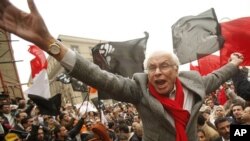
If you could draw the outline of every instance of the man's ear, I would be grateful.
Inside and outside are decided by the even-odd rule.
[[[180,66],[176,65],[174,66],[177,72],[178,72],[179,68],[179,67]]]

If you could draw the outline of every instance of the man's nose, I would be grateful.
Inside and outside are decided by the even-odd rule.
[[[155,74],[157,74],[161,73],[161,70],[158,66],[155,70]]]

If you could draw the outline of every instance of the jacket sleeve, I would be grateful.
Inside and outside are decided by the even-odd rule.
[[[136,103],[140,96],[140,90],[138,86],[134,80],[132,79],[121,77],[123,76],[113,74],[104,70],[101,70],[98,66],[91,62],[86,59],[85,59],[78,54],[76,54],[76,61],[75,65],[73,69],[69,74],[74,77],[88,85],[98,89],[98,92],[102,90],[103,94],[98,96],[104,97],[108,95],[109,97],[110,98],[121,101],[127,102]]]
[[[207,75],[202,77],[203,81],[206,91],[207,95],[208,94],[214,91],[222,85],[223,83],[232,78],[232,76],[236,74],[238,70],[238,67],[231,63],[229,63],[225,65],[219,69]]]

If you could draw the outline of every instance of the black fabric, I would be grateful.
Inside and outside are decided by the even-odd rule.
[[[106,70],[115,74],[117,74],[121,75],[125,77],[129,77],[131,78],[135,72],[142,72],[144,71],[143,62],[145,58],[145,53],[147,41],[149,36],[147,32],[145,32],[145,37],[132,40],[130,40],[122,42],[110,42],[97,44],[92,50],[93,60],[95,64],[96,64],[102,69]]]
[[[88,86],[84,83],[72,77],[71,80],[71,84],[74,91],[78,91],[85,92],[88,90],[87,87]]]
[[[45,98],[37,95],[29,94],[28,95],[28,96],[38,107],[40,111],[40,114],[45,115],[49,115],[56,116],[60,114],[61,100],[61,94],[59,93],[57,94],[52,97],[48,99]]]
[[[143,72],[144,68],[143,64],[145,57],[146,46],[149,35],[146,31],[145,33],[145,37],[121,42],[114,42],[100,43],[95,46],[92,50],[93,62],[99,66],[102,69],[112,73],[120,75],[126,77],[132,78],[133,74],[137,72]],[[103,92],[98,90],[98,93],[105,93]],[[109,99],[108,95],[105,99]]]
[[[176,23],[172,25],[173,49],[174,53],[175,52],[179,59],[181,64],[189,63],[190,62],[215,52],[219,50],[223,46],[224,40],[221,34],[220,28],[220,24],[218,23],[217,18],[215,12],[213,8],[210,9],[196,16],[189,16],[183,17],[176,22]]]
[[[247,68],[244,68],[240,69],[238,73],[232,77],[232,80],[235,87],[235,91],[237,94],[237,95],[241,97],[245,100],[250,101],[250,82],[248,80],[248,70]]]
[[[59,74],[56,78],[56,80],[62,82],[64,84],[70,84],[71,82],[71,77],[65,73],[63,73]]]
[[[58,75],[56,80],[62,82],[64,84],[71,84],[74,91],[78,91],[85,92],[87,91],[87,85],[80,81],[75,78],[72,77],[65,73],[62,73]]]

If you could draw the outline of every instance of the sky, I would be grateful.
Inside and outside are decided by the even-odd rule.
[[[250,0],[173,0],[167,1],[169,0],[34,0],[41,15],[42,15],[47,26],[52,35],[56,38],[60,35],[67,35],[85,38],[96,39],[111,41],[123,41],[137,38],[144,37],[144,31],[148,31],[149,35],[147,46],[146,54],[156,50],[168,50],[172,51],[172,34],[171,27],[176,21],[182,17],[192,15],[197,15],[211,8],[214,8],[218,19],[220,22],[224,19],[228,19],[232,20],[241,17],[250,16]],[[30,76],[30,61],[33,57],[28,51],[30,43],[12,35],[12,39],[17,41],[12,43],[14,51],[14,56],[16,60],[24,60],[16,63],[21,83],[27,83]],[[11,2],[19,8],[29,13],[28,5],[26,0],[11,0]],[[27,89],[26,85],[24,85],[23,90]]]

